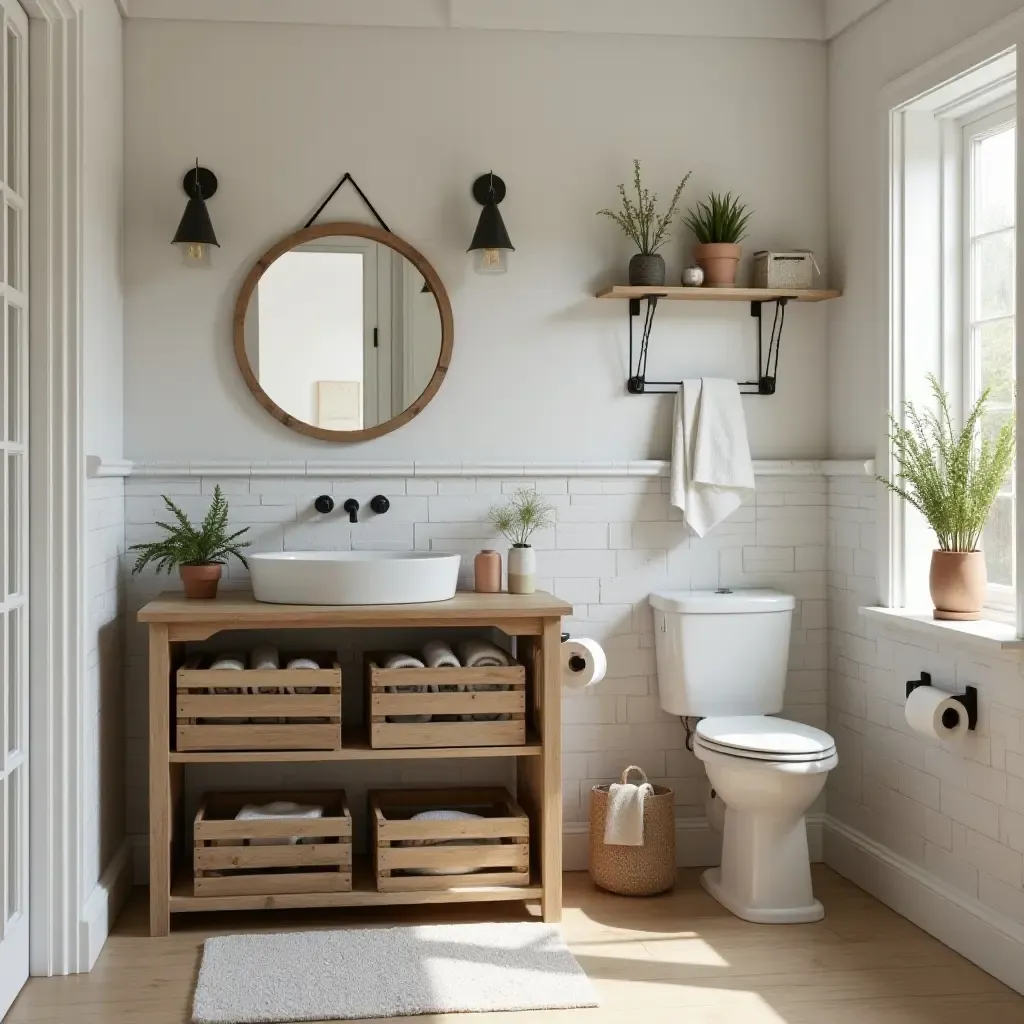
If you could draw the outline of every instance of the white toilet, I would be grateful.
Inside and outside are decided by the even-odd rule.
[[[819,729],[773,717],[783,708],[794,597],[767,590],[738,591],[665,591],[652,594],[660,701],[665,712],[687,718],[699,718],[693,737],[693,752],[705,765],[710,784],[725,806],[721,867],[706,870],[701,878],[704,888],[735,916],[757,923],[796,923],[820,920],[824,915],[822,904],[813,897],[804,813],[824,788],[827,774],[838,762],[833,738]]]

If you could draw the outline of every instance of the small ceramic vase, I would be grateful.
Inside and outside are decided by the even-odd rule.
[[[479,593],[498,593],[501,589],[502,564],[500,554],[494,550],[487,549],[479,552],[475,557],[474,563],[475,583],[475,591]]]
[[[534,593],[535,589],[536,561],[536,552],[530,545],[515,545],[508,551],[508,590],[510,594],[528,595]]]
[[[698,266],[688,266],[682,271],[681,278],[681,285],[688,287],[700,287],[704,281],[704,271]]]

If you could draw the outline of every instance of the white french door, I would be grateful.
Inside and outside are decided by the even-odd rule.
[[[28,333],[27,329],[28,205],[28,18],[15,0],[0,0],[2,39],[0,46],[0,190],[3,199],[0,214],[0,351],[3,381],[0,390],[0,737],[2,765],[0,772],[0,1016],[4,1015],[28,977],[29,958],[28,719],[29,689],[27,584],[29,541],[28,494]]]

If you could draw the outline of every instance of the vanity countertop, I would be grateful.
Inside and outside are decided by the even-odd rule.
[[[319,627],[421,625],[494,625],[504,621],[554,618],[571,615],[573,606],[540,590],[532,595],[489,594],[461,591],[448,601],[420,604],[325,606],[273,604],[256,602],[251,591],[226,590],[213,600],[189,600],[180,593],[166,593],[145,605],[138,613],[139,622],[155,624],[199,623],[229,629],[279,628],[283,626],[314,628]]]

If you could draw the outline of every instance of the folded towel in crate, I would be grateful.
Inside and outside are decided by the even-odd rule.
[[[292,819],[296,818],[315,819],[323,816],[323,807],[299,804],[291,801],[273,801],[263,805],[245,805],[235,816],[235,820],[247,821]],[[249,846],[293,845],[300,843],[300,837],[251,838],[247,841]]]
[[[511,665],[511,659],[505,651],[483,638],[473,638],[459,643],[459,655],[466,668],[503,667]],[[509,720],[509,714],[484,714],[462,715],[463,721],[502,721]],[[508,690],[508,687],[500,684],[471,684],[465,686],[466,691],[489,692]]]
[[[385,656],[384,668],[391,670],[400,669],[422,669],[426,667],[423,661],[413,655],[409,655],[401,652],[397,652]],[[403,693],[419,693],[438,692],[437,684],[412,684],[408,685],[392,686],[386,686],[386,692],[398,694]],[[423,715],[398,715],[386,716],[386,721],[394,723],[407,724],[424,724],[430,722],[433,717],[428,714]]]
[[[439,640],[432,640],[425,645],[423,651],[423,660],[429,668],[461,668],[461,664],[449,644]],[[444,693],[463,692],[466,687],[460,683],[452,683],[450,684],[438,684],[438,692]],[[433,720],[447,722],[460,720],[458,715],[436,715]]]
[[[436,846],[471,846],[500,844],[501,840],[496,838],[480,838],[478,839],[462,839],[440,840],[418,839],[400,840],[396,842],[397,846],[413,847]],[[482,819],[481,815],[453,809],[437,809],[420,812],[412,816],[411,821],[444,821],[477,820]],[[474,873],[484,870],[478,867],[455,866],[447,868],[408,868],[405,873],[417,875],[457,875]]]
[[[291,659],[287,664],[287,669],[292,670],[300,670],[317,671],[321,670],[321,666],[318,662],[310,658],[301,657]],[[285,687],[286,692],[292,692],[298,694],[312,694],[316,692],[316,686],[304,686],[300,687]]]

